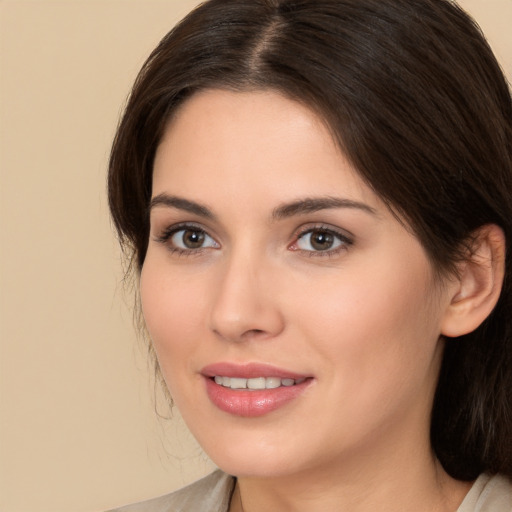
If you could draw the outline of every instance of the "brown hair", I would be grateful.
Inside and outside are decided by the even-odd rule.
[[[144,65],[136,81],[115,138],[110,159],[109,194],[111,213],[122,243],[129,248],[138,271],[144,262],[149,236],[148,207],[151,195],[153,158],[170,114],[192,93],[209,88],[226,88],[234,90],[274,89],[311,107],[326,121],[340,147],[364,179],[395,213],[408,221],[439,273],[452,272],[476,229],[491,222],[503,228],[507,242],[506,275],[501,297],[494,311],[478,329],[467,335],[447,340],[432,416],[431,438],[434,451],[446,470],[455,478],[471,480],[484,471],[512,474],[512,104],[508,85],[478,26],[458,7],[448,0],[210,0],[192,12],[163,39]]]

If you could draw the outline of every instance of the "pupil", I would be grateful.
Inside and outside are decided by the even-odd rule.
[[[334,237],[330,233],[322,232],[314,232],[311,238],[311,243],[312,247],[318,250],[328,250],[332,246],[334,241]]]
[[[205,236],[203,232],[197,231],[186,231],[183,235],[183,242],[186,247],[192,249],[200,248],[203,245]]]

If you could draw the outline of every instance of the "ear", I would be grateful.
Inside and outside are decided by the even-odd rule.
[[[459,265],[459,273],[452,285],[450,284],[451,299],[443,317],[441,327],[441,333],[448,337],[457,337],[474,331],[489,315],[497,303],[501,292],[505,270],[505,237],[503,231],[497,226],[493,224],[481,227],[473,234],[471,248],[468,258]]]

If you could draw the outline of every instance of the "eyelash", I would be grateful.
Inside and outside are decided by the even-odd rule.
[[[301,228],[295,236],[295,240],[289,247],[289,249],[305,254],[309,257],[330,258],[334,257],[347,250],[355,241],[345,233],[330,226],[327,226],[323,224],[308,226]],[[292,247],[297,245],[299,241],[309,234],[316,232],[331,235],[340,242],[339,246],[333,249],[329,249],[321,251],[308,250]]]
[[[169,242],[172,237],[177,233],[181,231],[191,231],[199,234],[203,234],[213,239],[205,230],[198,225],[191,223],[185,223],[181,224],[173,225],[164,229],[162,233],[154,239],[155,241],[166,245],[169,251],[173,254],[181,256],[187,256],[200,255],[205,250],[209,247],[202,247],[195,249],[185,249],[171,245]]]
[[[311,257],[329,258],[335,256],[348,249],[349,246],[353,245],[353,239],[346,234],[331,227],[332,226],[320,225],[309,226],[301,228],[294,236],[294,242],[287,246],[289,250],[296,251]],[[205,230],[198,225],[191,223],[184,223],[167,227],[159,236],[155,237],[155,241],[166,245],[169,251],[180,256],[188,256],[199,255],[204,251],[211,247],[201,247],[194,249],[185,249],[171,245],[169,241],[175,234],[181,231],[190,231],[205,235],[214,240]],[[321,250],[307,250],[296,247],[300,240],[308,234],[318,232],[330,235],[340,242],[339,246],[333,249]]]

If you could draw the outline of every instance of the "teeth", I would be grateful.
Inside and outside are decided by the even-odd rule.
[[[258,390],[265,389],[266,387],[266,380],[263,376],[259,378],[252,378],[247,380],[247,388],[250,389]]]
[[[230,387],[233,389],[246,389],[247,387],[247,379],[241,378],[231,378],[230,381]]]
[[[266,388],[268,389],[272,389],[277,388],[281,386],[281,379],[276,377],[270,377],[266,379]]]
[[[305,378],[298,379],[296,380],[288,378],[270,377],[266,377],[250,378],[250,379],[230,377],[220,376],[215,376],[214,380],[216,384],[233,389],[246,389],[253,390],[274,389],[282,386],[289,387],[304,382]]]

